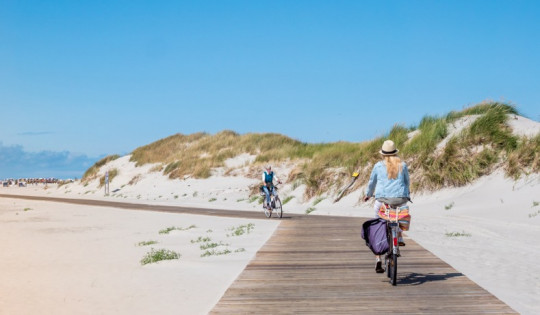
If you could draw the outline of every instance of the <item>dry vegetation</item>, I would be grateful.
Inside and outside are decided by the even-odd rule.
[[[87,182],[96,178],[98,172],[101,167],[106,164],[119,158],[121,156],[117,155],[110,155],[105,157],[97,162],[85,172],[82,178],[82,182]]]
[[[373,164],[380,160],[379,150],[384,140],[389,138],[395,141],[401,156],[409,165],[413,190],[432,190],[448,186],[461,186],[491,172],[496,168],[503,167],[508,175],[516,178],[525,173],[540,171],[540,135],[531,139],[515,137],[506,123],[508,114],[517,114],[516,108],[506,103],[486,102],[442,117],[425,116],[417,127],[408,128],[398,125],[394,126],[386,135],[367,142],[357,143],[344,142],[311,144],[298,141],[279,134],[264,134],[252,133],[240,135],[232,131],[224,131],[213,135],[202,133],[187,135],[177,134],[136,149],[132,154],[131,160],[137,164],[158,163],[165,166],[163,172],[171,178],[181,178],[188,175],[197,178],[211,177],[213,168],[224,167],[225,160],[246,152],[258,156],[251,168],[259,168],[261,164],[270,162],[274,164],[291,163],[296,165],[288,176],[288,181],[306,184],[306,198],[338,190],[354,170],[361,174],[354,188],[358,188],[367,182]],[[449,140],[443,150],[436,151],[437,144],[448,136],[448,125],[467,115],[481,115],[471,125]],[[93,176],[106,159],[112,160],[115,156],[105,158],[88,170],[83,179]],[[420,131],[409,140],[409,134],[416,130]]]
[[[109,183],[112,183],[113,179],[117,176],[119,172],[118,169],[114,168],[114,169],[109,170]],[[100,177],[99,182],[98,188],[100,188],[104,186],[105,184],[105,179],[106,181],[105,175],[104,175]]]

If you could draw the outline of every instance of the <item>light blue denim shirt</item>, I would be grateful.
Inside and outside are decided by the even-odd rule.
[[[410,197],[409,186],[409,175],[407,166],[405,162],[402,162],[402,170],[396,179],[388,179],[388,175],[384,161],[378,161],[375,165],[372,171],[369,182],[367,187],[366,196],[372,197],[375,191],[375,198],[388,197],[386,198]]]

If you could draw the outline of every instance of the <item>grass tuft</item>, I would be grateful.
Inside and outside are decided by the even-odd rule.
[[[315,206],[319,203],[325,199],[325,197],[317,197],[314,201],[312,205]]]
[[[249,223],[246,225],[241,225],[237,227],[232,227],[228,229],[228,230],[232,232],[231,234],[227,234],[227,237],[232,236],[240,236],[242,235],[251,233],[255,226],[253,223]]]
[[[203,250],[205,250],[218,247],[221,246],[228,246],[228,244],[225,244],[221,242],[219,243],[213,243],[207,242],[209,243],[205,243],[201,245],[200,244],[200,249]]]
[[[114,168],[114,169],[109,170],[109,183],[112,183],[113,179],[117,176],[119,172],[118,169]],[[104,175],[100,178],[98,188],[103,187],[105,184],[105,175]]]
[[[170,250],[164,249],[162,249],[156,250],[152,248],[151,251],[146,254],[140,261],[141,265],[147,265],[145,264],[155,263],[164,260],[169,260],[178,259],[182,256],[178,253]]]
[[[189,230],[197,227],[194,225],[192,225],[186,228],[177,227],[173,226],[167,228],[159,231],[159,234],[168,234],[172,231],[174,230],[183,231]]]
[[[138,243],[137,246],[147,246],[155,244],[159,243],[158,242],[154,240],[150,240],[152,241],[143,241]]]
[[[287,204],[288,202],[292,200],[295,196],[287,196],[283,201],[283,205]]]
[[[464,231],[460,232],[448,232],[444,234],[448,237],[469,237],[473,236],[469,233],[467,233]]]
[[[200,236],[195,240],[191,240],[191,243],[198,243],[205,242],[209,242],[212,240],[208,237],[204,237]]]
[[[117,155],[110,155],[103,158],[97,162],[86,171],[83,176],[82,179],[83,182],[93,179],[98,172],[101,167],[106,164],[110,162],[119,158],[121,156]]]
[[[223,251],[218,251],[214,249],[210,250],[206,250],[202,255],[201,253],[201,257],[207,257],[212,256],[225,255],[231,253],[231,250],[227,249],[221,250]]]

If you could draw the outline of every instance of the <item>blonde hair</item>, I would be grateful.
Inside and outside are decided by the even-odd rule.
[[[388,176],[388,179],[397,179],[398,175],[402,170],[403,166],[402,165],[401,160],[398,156],[394,155],[390,156],[383,156],[386,167]]]

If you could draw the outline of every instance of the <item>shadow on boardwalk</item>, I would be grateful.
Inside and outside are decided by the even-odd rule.
[[[400,276],[398,284],[405,285],[420,285],[426,283],[426,282],[441,281],[447,280],[454,277],[461,277],[465,275],[458,273],[432,274],[408,273]]]

